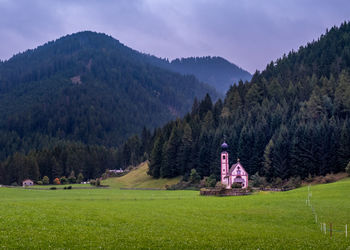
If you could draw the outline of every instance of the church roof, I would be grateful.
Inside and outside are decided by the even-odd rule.
[[[236,168],[236,167],[240,167],[242,171],[243,172],[247,173],[244,175],[248,175],[247,171],[245,170],[239,161],[239,159],[237,163],[232,165],[229,171],[229,175],[233,175],[232,174]]]
[[[225,141],[221,146],[222,149],[225,150],[228,148],[228,145]]]

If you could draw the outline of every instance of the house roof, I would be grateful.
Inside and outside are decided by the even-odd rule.
[[[34,182],[30,179],[26,179],[21,182],[24,182],[29,181]]]

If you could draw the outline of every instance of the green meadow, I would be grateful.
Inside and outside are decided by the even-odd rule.
[[[335,230],[332,239],[328,233],[322,233],[311,208],[306,205],[308,186],[287,192],[261,192],[250,196],[232,197],[201,197],[198,191],[132,190],[120,190],[116,188],[104,189],[79,189],[65,190],[42,190],[15,188],[0,188],[0,249],[48,249],[71,249],[94,248],[113,249],[152,248],[175,249],[344,249],[350,248],[350,238],[345,238],[345,224],[350,224],[350,178],[336,183],[312,186],[311,203],[320,222],[332,222]]]
[[[147,174],[148,168],[148,162],[142,163],[127,174],[121,177],[115,178],[110,178],[103,181],[103,184],[111,187],[112,188],[146,188],[161,189],[165,189],[166,184],[170,186],[177,183],[181,180],[181,176],[173,178],[163,178],[155,179]]]

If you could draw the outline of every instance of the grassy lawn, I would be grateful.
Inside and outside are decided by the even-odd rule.
[[[155,179],[148,175],[147,176],[148,167],[147,162],[140,164],[137,168],[133,170],[128,174],[121,177],[111,178],[104,180],[102,184],[107,185],[113,188],[146,188],[165,189],[165,185],[172,185],[177,183],[181,180],[181,176],[174,178],[169,178]]]
[[[233,248],[250,249],[347,249],[350,245],[350,238],[346,239],[343,232],[335,232],[333,238],[321,233],[319,224],[316,224],[310,207],[306,206],[307,187],[286,192],[272,193],[265,192],[249,196],[233,197],[200,197],[196,191],[156,191],[107,189],[65,190],[42,190],[7,188],[0,188],[0,248],[44,249],[49,248],[69,248],[73,249],[90,248],[124,249],[132,248],[201,249]],[[350,178],[336,183],[313,186],[311,202],[321,221],[334,223],[335,227],[350,223]]]
[[[89,184],[66,184],[64,185],[36,185],[25,187],[27,189],[48,189],[52,187],[56,187],[58,189],[64,189],[64,187],[72,186],[70,187],[75,188],[90,188],[94,187]]]

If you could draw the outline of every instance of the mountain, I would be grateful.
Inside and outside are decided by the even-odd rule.
[[[339,27],[333,27],[317,40],[300,47],[298,51],[292,51],[275,62],[271,62],[262,72],[256,72],[249,83],[231,86],[223,102],[219,101],[213,103],[208,95],[201,102],[195,102],[191,111],[182,119],[170,122],[155,132],[151,138],[147,153],[150,157],[149,174],[156,178],[182,175],[186,181],[194,168],[201,177],[208,176],[220,181],[220,146],[224,140],[228,143],[231,163],[235,163],[235,159],[239,158],[241,163],[252,177],[254,183],[259,186],[257,182],[266,180],[272,185],[291,185],[300,178],[309,178],[313,176],[344,171],[346,167],[350,168],[350,23],[345,22]],[[125,144],[121,149],[129,146]],[[121,161],[125,160],[121,154]],[[132,145],[131,139],[128,145]]]
[[[200,82],[192,75],[185,76],[157,66],[154,62],[163,62],[164,60],[138,52],[122,44],[117,40],[104,34],[86,31],[68,35],[33,49],[18,54],[6,61],[0,63],[0,160],[5,162],[0,165],[0,183],[19,183],[25,178],[36,180],[46,175],[51,179],[70,175],[72,171],[77,173],[82,172],[86,178],[97,178],[108,168],[113,168],[117,165],[115,148],[133,134],[150,134],[149,130],[162,125],[172,119],[182,116],[189,111],[195,98],[202,99],[208,92],[216,98],[220,97],[213,88]],[[129,155],[127,149],[123,155]]]
[[[19,138],[47,136],[51,138],[79,141],[88,144],[96,144],[110,146],[116,146],[132,134],[140,133],[144,125],[149,129],[157,127],[172,119],[181,116],[190,109],[194,98],[203,98],[207,92],[217,97],[215,90],[207,85],[200,82],[193,76],[184,76],[155,66],[150,63],[151,56],[140,53],[127,47],[111,37],[103,34],[87,31],[66,36],[15,56],[0,64],[0,133],[11,133]],[[2,152],[1,157],[10,154]],[[161,60],[152,56],[152,60]]]
[[[176,59],[171,61],[169,69],[180,73],[184,75],[188,74],[192,74],[197,77],[201,81],[207,83],[211,86],[218,90],[220,93],[225,94],[230,87],[232,85],[239,82],[240,80],[245,81],[250,81],[251,77],[252,77],[250,73],[246,71],[231,63],[223,58],[219,57],[212,57],[209,56],[205,57],[195,57]]]

